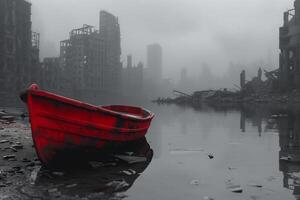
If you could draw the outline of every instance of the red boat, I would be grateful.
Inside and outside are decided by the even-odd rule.
[[[26,92],[21,95],[21,99],[27,103],[33,139],[36,151],[43,164],[47,165],[53,160],[58,152],[68,149],[105,149],[109,147],[113,148],[121,144],[143,138],[147,131],[154,116],[151,112],[138,107],[114,105],[112,106],[96,106],[85,103],[48,92],[39,89],[38,85],[32,84]]]

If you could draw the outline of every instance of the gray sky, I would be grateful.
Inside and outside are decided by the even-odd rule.
[[[50,0],[32,0],[32,8],[33,30],[41,33],[41,57],[57,56],[59,52],[59,41],[67,38],[71,29],[80,27],[84,24],[94,25],[98,30],[99,22],[99,10],[106,10],[118,16],[121,28],[122,48],[122,58],[124,62],[127,54],[132,54],[134,63],[146,61],[146,44],[159,43],[163,46],[164,77],[178,78],[181,67],[186,67],[190,73],[200,73],[202,63],[208,63],[214,73],[220,75],[225,73],[230,61],[247,64],[254,61],[263,60],[268,63],[272,63],[274,68],[278,68],[278,28],[282,25],[283,11],[293,7],[293,0]]]

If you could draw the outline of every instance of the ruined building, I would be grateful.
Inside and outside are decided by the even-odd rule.
[[[132,96],[137,95],[141,95],[140,93],[142,92],[143,88],[143,63],[139,62],[136,67],[132,62],[132,57],[133,56],[129,55],[127,57],[127,67],[125,68],[123,68],[122,75],[122,82],[123,94],[126,95]]]
[[[62,69],[60,66],[60,58],[58,57],[48,57],[43,59],[41,76],[42,80],[40,83],[40,84],[43,89],[55,92],[60,92],[62,89],[62,81],[61,81],[63,73]]]
[[[31,5],[28,1],[22,0],[0,0],[0,93],[9,93],[13,96],[26,87],[27,87],[30,82],[37,79],[38,75],[39,57],[39,35],[31,32]]]
[[[59,63],[62,73],[61,81],[63,86],[62,91],[65,93],[78,98],[92,94],[95,96],[100,96],[106,93],[117,93],[121,91],[121,82],[122,66],[120,60],[121,51],[120,36],[120,29],[118,21],[118,18],[105,11],[100,11],[100,30],[98,31],[93,27],[88,25],[84,25],[80,28],[72,30],[68,39],[60,42],[60,52]]]
[[[100,70],[102,65],[101,52],[100,53],[101,40],[99,34],[99,32],[94,29],[94,27],[87,25],[83,25],[83,27],[77,29],[73,29],[70,33],[69,39],[61,41],[60,45],[61,51],[60,56],[62,68],[64,69],[64,84],[66,87],[66,92],[70,92],[77,95],[79,97],[84,94],[86,90],[95,90],[100,88]]]
[[[296,0],[294,3],[294,9],[289,10],[284,13],[284,23],[282,27],[280,27],[280,42],[279,42],[281,53],[280,52],[279,83],[280,89],[285,91],[293,89],[300,89],[300,0]]]
[[[103,65],[101,71],[101,84],[104,89],[112,92],[116,92],[120,91],[121,85],[121,81],[122,65],[120,61],[121,51],[120,27],[119,25],[118,18],[111,14],[105,11],[100,11],[100,23],[99,28],[100,36],[103,42],[103,46],[101,47],[103,50]]]
[[[161,81],[162,79],[162,47],[158,44],[152,44],[147,46],[147,62],[148,78],[155,82],[156,81]]]

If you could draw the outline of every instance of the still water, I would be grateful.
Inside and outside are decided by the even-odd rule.
[[[183,199],[187,200],[202,199],[218,199],[227,200],[256,199],[285,200],[300,199],[300,112],[293,108],[259,106],[252,106],[236,108],[221,108],[215,109],[207,107],[196,108],[152,105],[147,107],[157,115],[148,134],[147,139],[154,153],[152,161],[140,176],[126,192],[127,199],[144,200],[162,199],[166,200]],[[233,193],[234,188],[239,189],[241,193]]]
[[[204,106],[198,108],[171,106],[161,106],[153,104],[144,107],[154,112],[156,116],[147,135],[147,138],[123,150],[132,152],[145,157],[145,161],[134,164],[118,162],[113,157],[104,162],[93,162],[90,168],[65,172],[63,177],[52,176],[47,169],[37,169],[37,178],[34,184],[26,188],[38,193],[42,191],[42,195],[49,195],[49,189],[55,187],[70,199],[74,196],[91,199],[110,199],[149,200],[192,200],[197,199],[210,200],[291,200],[300,199],[300,108],[281,106],[259,106],[219,107],[215,108]],[[101,193],[100,197],[90,198],[92,193]]]

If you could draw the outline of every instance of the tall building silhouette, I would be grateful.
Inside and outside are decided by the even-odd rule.
[[[147,46],[147,62],[148,78],[149,78],[154,81],[158,81],[162,80],[162,47],[158,44],[152,44]]]
[[[100,11],[100,36],[103,42],[103,65],[101,73],[101,77],[103,88],[113,91],[119,91],[121,87],[121,81],[122,65],[120,61],[121,51],[120,26],[117,17],[106,11]]]

